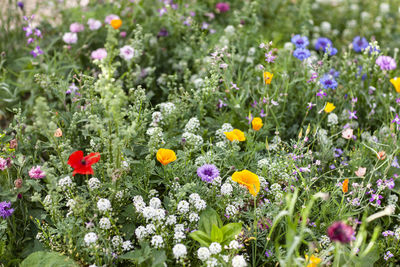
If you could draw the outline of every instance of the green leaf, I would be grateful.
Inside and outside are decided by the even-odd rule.
[[[221,233],[222,231],[223,235],[222,245],[226,245],[231,241],[235,239],[235,235],[236,236],[241,232],[242,228],[242,224],[240,223],[229,223],[221,228]]]
[[[212,226],[215,225],[219,228],[223,227],[222,226],[222,222],[219,216],[215,210],[209,207],[208,207],[201,213],[199,223],[199,230],[205,232],[208,236],[212,236],[211,235]]]
[[[200,230],[193,232],[189,234],[190,237],[201,244],[201,246],[205,246],[208,247],[212,242],[210,236],[211,235],[208,235],[204,232]]]
[[[164,250],[156,250],[158,251],[153,251],[152,256],[153,254],[152,267],[164,267],[164,264],[167,259],[166,254]]]
[[[30,254],[21,264],[20,267],[79,267],[79,265],[73,261],[73,260],[68,257],[55,252],[52,252],[41,251]]]
[[[211,236],[211,240],[212,242],[216,242],[221,243],[223,240],[224,236],[222,230],[219,228],[214,224],[212,225]]]

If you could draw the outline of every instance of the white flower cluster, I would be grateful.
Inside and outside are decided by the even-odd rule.
[[[327,119],[328,121],[328,126],[333,126],[338,124],[338,117],[335,113],[331,112],[331,114],[330,112]]]
[[[194,117],[190,119],[185,126],[185,132],[194,133],[198,132],[200,127],[200,123],[198,119],[195,117]]]
[[[237,255],[233,257],[232,262],[232,267],[246,267],[247,265],[245,258],[241,255]]]
[[[163,120],[163,116],[161,112],[155,111],[157,112],[153,112],[152,117],[152,123],[150,125],[154,127],[160,126],[159,125],[162,121]]]
[[[186,143],[187,144],[194,147],[200,147],[203,143],[203,138],[199,135],[194,134],[190,132],[184,132],[182,136],[182,139],[184,139]]]
[[[111,203],[108,199],[102,198],[100,199],[99,199],[97,203],[97,207],[99,210],[99,211],[103,212],[110,211],[112,210]]]
[[[226,196],[230,196],[232,194],[233,188],[231,184],[232,183],[226,182],[221,186],[221,194]]]
[[[58,185],[61,189],[65,190],[68,187],[72,187],[73,185],[73,183],[70,177],[69,176],[65,176],[67,177],[61,179],[58,181]]]
[[[173,253],[175,258],[178,259],[184,258],[186,256],[187,252],[186,246],[182,244],[176,244],[173,248]]]
[[[89,246],[92,244],[96,243],[96,242],[98,238],[96,233],[92,232],[88,233],[84,236],[84,241],[88,247]]]
[[[233,130],[234,129],[232,125],[229,123],[224,123],[221,127],[221,128],[216,131],[216,135],[217,139],[222,141],[226,141],[227,139],[224,133],[225,132],[229,132]]]
[[[122,247],[123,251],[129,251],[133,249],[133,245],[131,241],[129,240],[123,241],[123,238],[121,236],[117,235],[112,237],[111,242],[114,248],[117,248]]]
[[[90,178],[88,181],[88,186],[90,190],[94,190],[99,188],[101,184],[101,182],[97,179],[99,178],[92,177],[94,178]]]
[[[107,230],[111,228],[111,224],[110,220],[106,217],[104,217],[100,219],[99,224],[100,228],[104,230]]]
[[[160,109],[161,113],[165,116],[171,115],[176,109],[175,105],[173,103],[169,102],[165,102],[160,104]]]

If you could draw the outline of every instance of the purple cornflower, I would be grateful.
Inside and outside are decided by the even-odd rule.
[[[311,55],[310,51],[308,49],[304,48],[296,48],[298,49],[294,50],[293,55],[295,57],[302,61],[305,59],[309,58]]]
[[[8,166],[7,161],[6,159],[0,157],[0,169],[1,171],[5,170]]]
[[[11,208],[11,202],[2,201],[4,202],[0,202],[0,216],[4,218],[2,219],[5,219],[10,216],[11,216],[14,211],[15,210]]]
[[[216,4],[216,8],[220,13],[224,13],[230,10],[230,6],[229,3],[225,2],[220,2]]]
[[[376,204],[379,205],[381,204],[381,199],[383,199],[383,196],[382,196],[378,194],[373,194],[375,193],[371,194],[371,199],[370,197],[369,202],[377,201],[376,202]]]
[[[398,114],[397,113],[395,117],[391,122],[391,123],[395,123],[399,125],[400,125],[400,119]]]
[[[45,177],[45,175],[44,171],[41,170],[41,166],[37,165],[37,166],[32,167],[29,172],[29,176],[33,179],[41,179]]]
[[[323,85],[324,89],[336,89],[336,88],[338,85],[337,81],[335,80],[333,76],[329,74],[326,74],[321,77],[320,82]]]
[[[333,44],[331,40],[327,38],[323,37],[319,37],[321,38],[318,38],[315,45],[315,49],[319,51],[327,52],[328,54],[332,56],[336,54],[337,53],[337,49],[333,47]]]
[[[321,99],[325,96],[327,96],[327,94],[322,90],[320,90],[316,95],[320,97]]]
[[[35,49],[34,49],[29,53],[35,58],[39,55],[43,54],[43,52],[40,47],[41,46],[36,46]]]
[[[305,48],[309,45],[309,41],[307,37],[306,36],[302,36],[298,34],[296,35],[295,35],[291,38],[291,42],[297,47],[295,48]]]
[[[327,231],[328,235],[332,242],[333,241],[337,241],[341,243],[349,243],[352,239],[352,237],[354,233],[354,231],[352,227],[344,223],[345,222],[337,221],[339,222],[334,222],[328,229]]]
[[[360,52],[366,48],[367,48],[369,44],[365,37],[356,36],[353,40],[353,48],[355,52]]]
[[[211,164],[205,164],[197,169],[197,174],[204,182],[211,183],[213,180],[219,176],[219,171],[217,167],[215,165]]]
[[[349,117],[350,121],[352,119],[358,119],[358,118],[355,114],[358,112],[356,111],[350,111],[349,109],[348,114],[349,112]]]
[[[387,251],[384,255],[384,260],[386,261],[390,259],[390,258],[394,256],[390,251]]]
[[[265,53],[265,61],[269,63],[274,63],[274,61],[276,57],[276,56],[273,55],[272,51],[267,52],[269,53]]]
[[[388,56],[379,56],[376,60],[376,62],[375,63],[380,66],[381,70],[392,70],[396,69],[397,66],[395,61],[392,57]]]

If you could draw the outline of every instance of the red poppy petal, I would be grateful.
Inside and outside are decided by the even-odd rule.
[[[76,173],[84,175],[88,175],[89,174],[93,175],[93,173],[94,173],[92,168],[90,167],[92,166],[83,166],[81,167],[74,170],[75,175]]]
[[[83,158],[83,151],[79,150],[80,151],[76,151],[71,154],[68,160],[68,164],[73,168],[77,168],[81,165],[81,161]]]
[[[91,153],[85,157],[86,164],[90,166],[91,165],[99,161],[100,159],[100,153],[96,152],[92,153]]]

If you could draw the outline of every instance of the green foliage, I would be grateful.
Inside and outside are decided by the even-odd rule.
[[[31,254],[23,261],[22,262],[20,266],[23,267],[41,267],[39,266],[48,267],[53,267],[57,266],[64,267],[75,267],[79,266],[79,265],[69,258],[55,252],[38,251]]]

